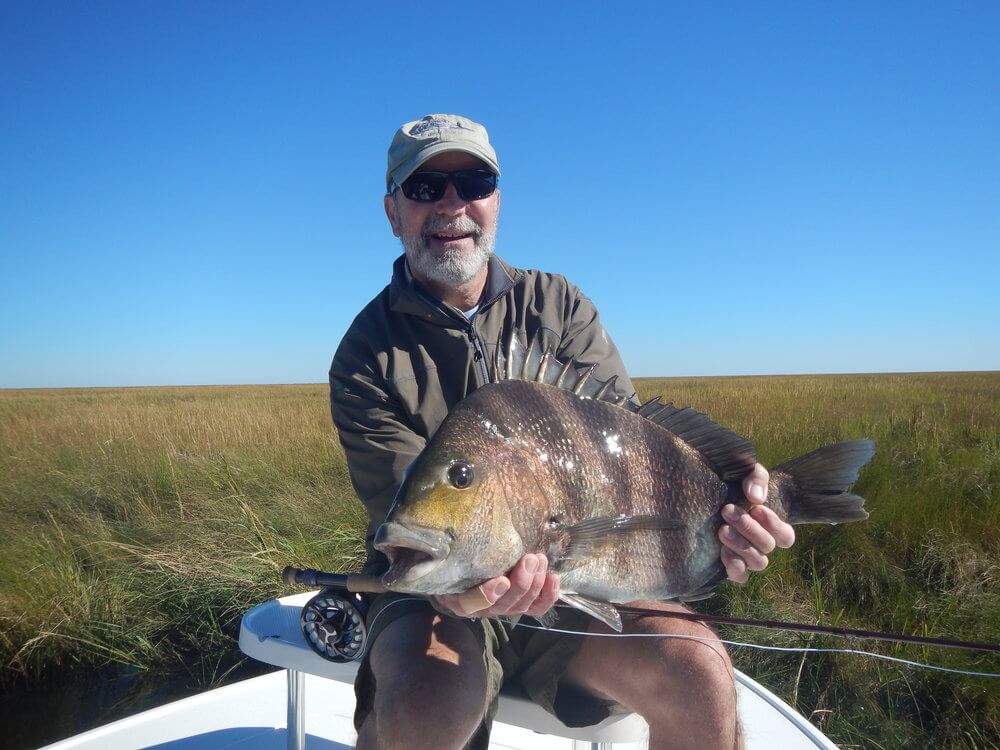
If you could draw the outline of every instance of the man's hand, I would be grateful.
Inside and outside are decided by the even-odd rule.
[[[528,554],[524,556],[506,575],[487,580],[479,586],[490,605],[474,612],[465,612],[460,602],[464,594],[439,595],[434,598],[439,607],[459,617],[487,617],[526,614],[538,617],[548,611],[558,599],[560,591],[558,575],[548,573],[548,562],[545,554]]]
[[[763,571],[768,565],[768,554],[777,547],[788,548],[794,543],[795,535],[793,527],[783,521],[771,510],[763,506],[767,496],[769,477],[767,470],[758,463],[743,482],[743,491],[751,506],[748,512],[729,503],[720,510],[725,523],[719,528],[718,537],[722,545],[721,558],[730,580],[742,584],[748,580],[750,571]]]

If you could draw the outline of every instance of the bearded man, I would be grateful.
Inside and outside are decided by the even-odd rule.
[[[493,254],[500,201],[498,160],[484,127],[458,115],[429,115],[400,127],[389,148],[385,213],[405,252],[395,263],[391,283],[360,312],[338,347],[330,372],[332,414],[347,458],[352,482],[369,515],[366,573],[382,574],[388,561],[371,546],[374,534],[386,516],[406,469],[454,406],[471,391],[495,379],[491,367],[496,349],[516,335],[526,343],[535,336],[560,359],[593,366],[602,381],[617,376],[616,389],[628,399],[635,396],[617,349],[603,327],[593,303],[561,275],[514,268]],[[516,627],[499,616],[545,614],[559,598],[559,580],[542,554],[527,554],[507,573],[480,586],[489,604],[472,619],[462,617],[457,595],[439,596],[433,601],[391,594],[375,598],[369,610],[369,648],[356,680],[358,748],[486,748],[500,686],[514,685],[570,726],[599,723],[613,711],[638,711],[650,724],[650,748],[735,748],[739,743],[732,665],[722,644],[686,639],[644,638],[622,640],[561,635]],[[769,475],[759,464],[742,484],[751,506],[748,512],[728,504],[723,510],[721,559],[731,580],[744,583],[750,571],[763,570],[774,546],[791,546],[795,532],[764,506]],[[715,637],[704,625],[668,617],[624,618],[626,632]],[[608,628],[577,611],[560,614],[562,629],[608,633]],[[669,609],[680,605],[646,602],[642,605]]]

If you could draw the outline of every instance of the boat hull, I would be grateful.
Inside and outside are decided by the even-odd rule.
[[[161,750],[206,750],[222,747],[244,750],[283,750],[287,747],[286,718],[287,672],[280,670],[162,706],[47,746],[44,750],[135,750],[140,747]],[[737,672],[738,707],[744,730],[746,750],[781,748],[785,750],[835,750],[835,745],[793,709],[753,680]],[[354,693],[350,683],[305,674],[305,711],[306,747],[312,750],[340,750],[354,747],[355,735],[353,724]],[[572,750],[575,739],[542,733],[498,719],[493,728],[490,750]],[[615,743],[616,750],[640,750],[647,746],[644,738],[637,741]]]

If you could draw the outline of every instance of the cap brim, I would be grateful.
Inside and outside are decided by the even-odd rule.
[[[391,179],[396,185],[400,185],[425,162],[438,154],[450,152],[460,152],[469,154],[479,159],[496,174],[500,176],[500,168],[492,155],[477,147],[473,144],[458,142],[439,141],[430,145],[420,151],[412,158],[398,167],[391,175]]]

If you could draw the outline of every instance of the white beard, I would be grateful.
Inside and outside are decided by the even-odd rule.
[[[426,223],[419,236],[412,236],[404,229],[400,237],[411,271],[417,276],[446,286],[457,286],[471,281],[483,268],[494,251],[496,226],[486,229],[467,215],[453,219],[433,218]],[[428,239],[432,234],[449,231],[472,234],[475,240],[473,250],[468,253],[458,250],[448,250],[441,256],[437,256],[428,248]]]

